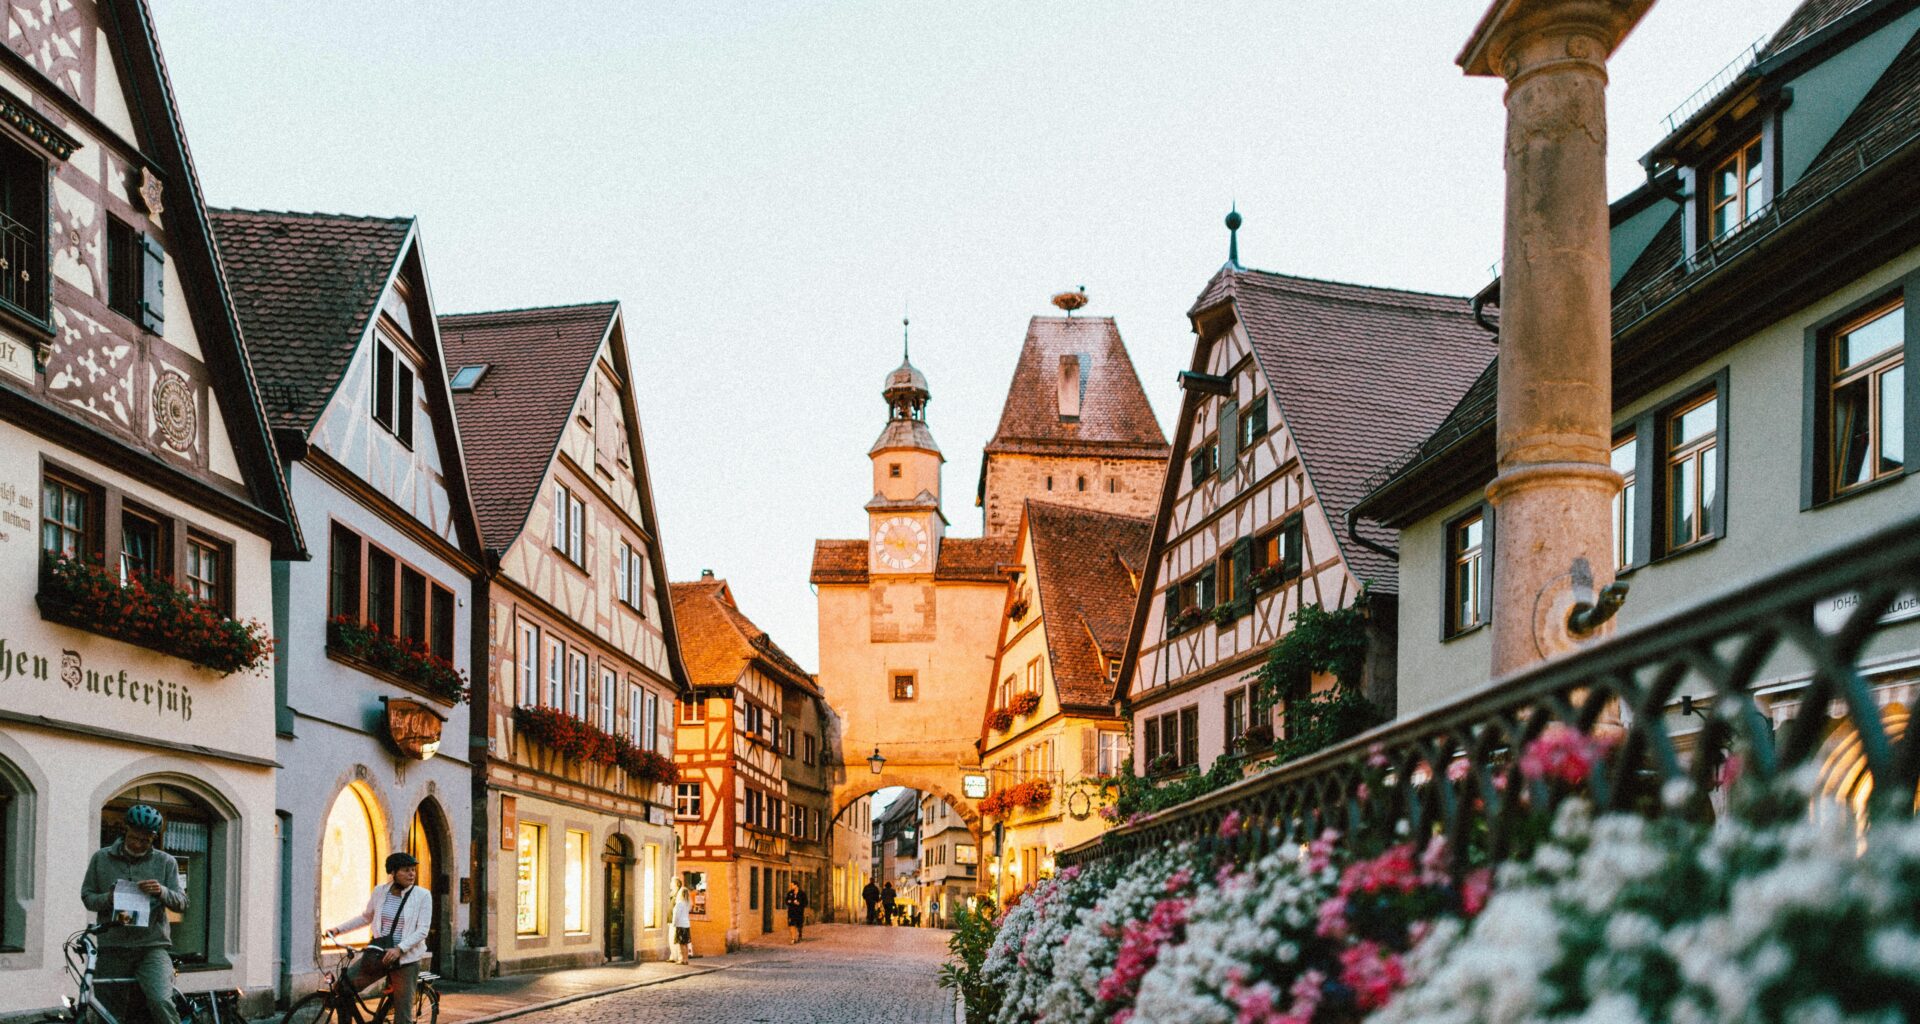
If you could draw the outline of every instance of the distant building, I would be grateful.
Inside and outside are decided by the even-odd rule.
[[[829,845],[832,858],[832,883],[830,903],[827,908],[827,920],[858,924],[865,920],[864,888],[874,877],[872,835],[872,796],[866,795],[855,800],[833,819]]]
[[[921,794],[919,801],[920,829],[917,902],[921,909],[924,922],[933,927],[946,927],[956,907],[966,907],[976,894],[980,860],[978,843],[966,821],[945,801],[930,794]]]

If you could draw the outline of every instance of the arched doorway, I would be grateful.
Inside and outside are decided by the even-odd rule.
[[[1840,805],[1850,817],[1856,832],[1864,838],[1868,825],[1868,805],[1874,790],[1874,778],[1869,768],[1859,728],[1850,721],[1840,725],[1826,741],[1820,761],[1818,783],[1820,795]],[[1888,705],[1881,710],[1881,723],[1888,741],[1897,747],[1906,735],[1911,712],[1898,703]],[[1920,792],[1916,792],[1914,807],[1920,808]]]
[[[127,808],[143,803],[159,809],[165,821],[158,847],[175,858],[188,899],[185,912],[167,911],[171,931],[173,955],[188,969],[220,961],[222,950],[214,926],[215,894],[224,888],[212,884],[215,872],[223,869],[221,853],[225,838],[225,821],[208,803],[180,786],[162,782],[145,782],[122,791],[102,807],[100,821],[101,846],[112,845],[124,832],[123,818]],[[224,912],[225,901],[223,892],[219,901]]]
[[[357,782],[342,789],[329,810],[322,834],[319,887],[320,891],[320,922],[322,929],[355,916],[365,908],[373,887],[384,879],[381,870],[384,857],[376,800]],[[341,942],[358,944],[367,941],[371,928],[365,927],[342,935]]]
[[[430,956],[430,971],[445,974],[443,954],[445,938],[451,930],[453,908],[451,872],[452,860],[445,817],[436,802],[430,796],[419,805],[410,821],[405,850],[419,862],[418,881],[434,896],[433,913],[427,942]]]
[[[605,945],[605,956],[610,961],[630,959],[632,955],[631,922],[628,895],[628,874],[633,861],[631,844],[624,836],[613,834],[608,837],[603,850]]]

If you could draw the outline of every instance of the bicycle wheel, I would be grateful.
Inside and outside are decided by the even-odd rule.
[[[440,995],[430,983],[421,983],[416,986],[413,1017],[414,1024],[437,1024],[440,1004]]]
[[[293,1004],[282,1018],[281,1024],[339,1024],[337,1008],[327,992],[321,991],[309,994]]]

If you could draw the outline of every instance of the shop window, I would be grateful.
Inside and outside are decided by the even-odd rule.
[[[320,888],[320,917],[324,927],[353,917],[363,909],[373,887],[383,880],[380,874],[383,858],[378,840],[380,832],[367,795],[357,786],[349,785],[336,797],[325,821],[321,847]],[[343,941],[352,944],[365,943],[370,935],[369,926],[343,935]]]
[[[590,929],[589,906],[589,886],[588,853],[590,842],[589,833],[569,829],[565,835],[565,868],[563,881],[564,893],[564,930],[570,934],[582,934]]]
[[[145,783],[124,791],[101,808],[100,836],[103,847],[121,838],[125,810],[140,802],[159,809],[166,821],[158,846],[177,861],[182,887],[189,898],[185,912],[168,911],[173,945],[172,952],[184,969],[224,967],[222,923],[228,913],[229,887],[214,882],[226,874],[228,824],[205,801],[181,787],[162,783]],[[363,907],[367,893],[361,892],[358,905]]]
[[[1822,499],[1837,498],[1906,472],[1908,386],[1905,369],[1908,330],[1902,297],[1879,300],[1823,333],[1815,343],[1818,358],[1816,410]]]
[[[1461,635],[1485,624],[1489,620],[1491,569],[1488,520],[1490,511],[1482,505],[1448,523],[1445,528],[1446,548],[1446,605],[1444,635],[1448,637]]]
[[[656,843],[647,843],[644,848],[644,856],[642,862],[641,894],[642,926],[649,929],[657,927],[659,923],[658,916],[659,894],[657,888],[657,882],[661,857],[661,846]]]
[[[6,759],[0,759],[0,951],[21,950],[26,944],[26,898],[32,861],[21,847],[31,832],[32,791],[25,778]]]
[[[526,936],[541,935],[545,889],[544,864],[544,826],[522,822],[517,825],[516,904],[516,935]]]

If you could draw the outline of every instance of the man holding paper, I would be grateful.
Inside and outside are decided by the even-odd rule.
[[[146,1001],[153,1024],[180,1024],[172,1000],[174,969],[170,958],[171,938],[167,911],[183,912],[189,905],[174,858],[155,847],[163,827],[162,815],[152,806],[138,804],[125,811],[123,837],[93,854],[82,883],[82,901],[101,924],[116,922],[98,937],[102,975],[134,978]]]

